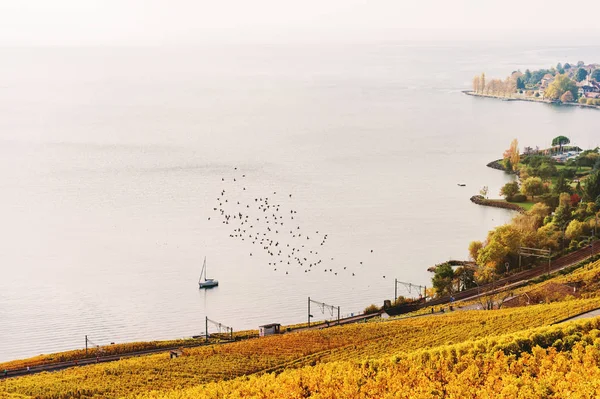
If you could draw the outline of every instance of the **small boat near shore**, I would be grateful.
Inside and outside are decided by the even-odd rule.
[[[461,187],[465,187],[467,185],[463,183],[458,183],[457,185]]]
[[[205,256],[201,274],[199,280],[199,288],[201,289],[206,288],[210,288],[218,286],[218,280],[206,278],[206,258]]]

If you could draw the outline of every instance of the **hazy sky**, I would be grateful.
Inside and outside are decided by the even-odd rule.
[[[259,41],[263,42],[333,40],[338,41],[375,40],[500,40],[558,38],[568,43],[575,38],[585,39],[589,43],[599,42],[600,26],[591,22],[600,14],[600,3],[596,0],[580,0],[573,2],[542,0],[373,0],[307,0],[297,1],[273,0],[0,0],[0,44],[8,45],[33,44],[75,45],[80,44],[187,44],[216,41]]]

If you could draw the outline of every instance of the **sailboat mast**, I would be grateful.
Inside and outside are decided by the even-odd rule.
[[[204,280],[206,280],[205,274],[206,264],[206,256],[204,259],[203,265],[199,279],[199,283],[200,281],[201,283],[204,275]]]

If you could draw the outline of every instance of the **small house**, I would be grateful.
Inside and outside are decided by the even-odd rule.
[[[259,336],[262,337],[275,334],[279,334],[281,325],[278,323],[271,323],[273,324],[268,324],[260,326],[259,327]]]

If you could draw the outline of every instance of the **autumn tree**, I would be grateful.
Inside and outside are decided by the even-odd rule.
[[[527,213],[522,214],[518,214],[513,218],[512,222],[512,226],[516,229],[524,233],[534,233],[541,224],[539,218]]]
[[[479,93],[480,87],[480,76],[475,76],[473,79],[473,90],[475,93]]]
[[[553,223],[549,223],[544,225],[537,230],[535,239],[539,248],[549,248],[555,250],[559,248],[562,235],[562,231]]]
[[[574,101],[574,97],[571,91],[567,91],[563,93],[563,94],[560,98],[561,102],[564,103],[572,102]]]
[[[471,260],[476,261],[477,261],[479,252],[483,247],[483,243],[480,241],[472,241],[469,245],[468,249]]]
[[[519,78],[511,78],[509,77],[505,80],[504,85],[504,89],[505,95],[512,95],[517,89],[517,79]]]
[[[587,226],[587,224],[583,222],[581,222],[577,220],[572,220],[568,225],[565,231],[565,234],[566,238],[570,240],[577,239],[583,235]]]
[[[482,94],[486,87],[486,84],[485,73],[482,73],[479,80],[479,86]]]
[[[483,282],[489,282],[493,280],[497,277],[498,265],[501,265],[509,254],[509,248],[494,240],[495,241],[488,242],[479,252],[477,260],[477,264],[481,266],[481,269],[477,271],[477,280]]]
[[[494,92],[495,81],[493,79],[488,82],[486,82],[485,89],[486,93],[489,94],[493,94]]]
[[[518,140],[515,138],[511,143],[509,148],[504,152],[503,157],[503,162],[506,170],[515,171],[518,169],[518,165],[520,161],[520,154],[518,146]]]
[[[545,187],[541,178],[537,177],[529,177],[523,182],[521,187],[521,191],[524,195],[532,197],[532,200],[535,200],[535,196],[543,194]]]
[[[523,239],[532,239],[532,234],[534,233],[543,225],[546,218],[550,213],[550,209],[548,205],[541,203],[536,203],[530,210],[524,213],[518,214],[512,219],[512,226],[523,234]]]
[[[511,224],[506,224],[489,231],[485,246],[479,250],[477,258],[477,264],[482,268],[477,271],[478,281],[489,281],[495,278],[502,270],[505,262],[509,256],[515,257],[520,247],[526,241],[525,239],[529,234],[529,232],[525,232],[517,228]]]
[[[531,217],[532,217],[535,222],[536,229],[538,229],[544,224],[544,220],[551,214],[551,210],[549,206],[545,204],[541,203],[536,203],[526,214]]]
[[[561,98],[561,97],[565,92],[570,91],[574,99],[577,94],[577,87],[575,83],[565,74],[557,74],[553,82],[549,84],[547,89],[545,90],[544,95],[545,97],[556,100]]]

